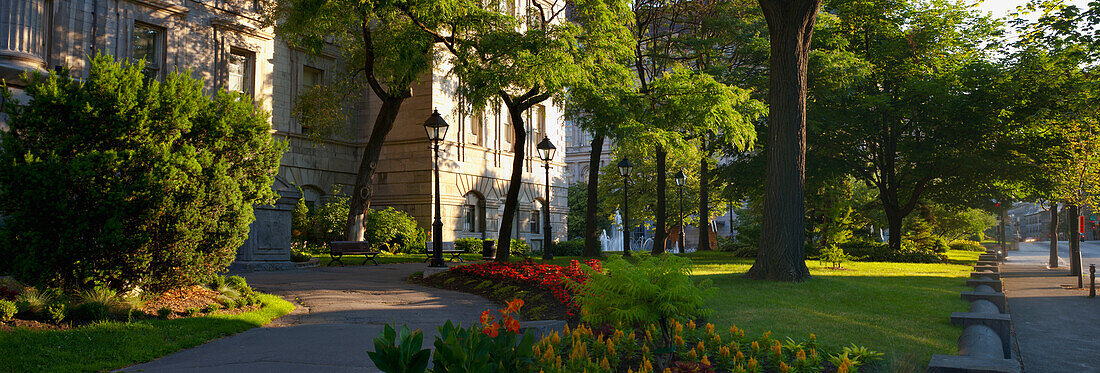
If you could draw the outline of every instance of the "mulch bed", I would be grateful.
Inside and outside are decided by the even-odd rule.
[[[170,308],[175,313],[180,313],[185,312],[189,308],[201,309],[210,304],[217,304],[216,297],[220,294],[200,285],[192,285],[194,286],[180,288],[166,291],[151,301],[145,303],[142,311],[152,315],[156,315],[157,311],[164,307]]]
[[[575,326],[579,321],[579,315],[568,315],[565,306],[556,300],[553,293],[543,289],[536,285],[527,285],[514,282],[496,282],[491,286],[478,287],[487,279],[479,277],[449,272],[445,272],[424,278],[416,274],[407,279],[413,283],[443,289],[458,291],[482,296],[502,305],[516,298],[522,298],[525,303],[520,312],[524,320],[565,320],[570,324]],[[519,289],[514,291],[503,291],[507,285]]]

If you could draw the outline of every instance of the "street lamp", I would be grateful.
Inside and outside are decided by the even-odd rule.
[[[540,157],[545,162],[546,178],[546,202],[544,205],[544,215],[545,219],[544,228],[543,260],[550,260],[554,258],[551,252],[551,245],[552,235],[551,231],[550,202],[550,187],[551,181],[549,172],[550,168],[550,163],[553,159],[556,151],[556,148],[546,136],[536,147]]]
[[[684,253],[685,240],[684,242],[685,235],[684,232],[684,217],[683,213],[684,209],[683,204],[683,188],[686,177],[681,168],[675,176],[675,182],[679,189],[680,209],[680,227],[678,241],[679,253]]]
[[[428,138],[433,144],[434,155],[433,159],[435,196],[434,200],[435,208],[432,239],[433,243],[434,254],[431,260],[429,267],[446,267],[442,254],[442,234],[443,224],[441,220],[441,199],[438,161],[439,155],[439,144],[445,137],[449,125],[442,117],[437,110],[433,110],[432,114],[424,123],[424,125]]]
[[[623,257],[630,257],[630,242],[628,192],[628,181],[632,170],[632,166],[628,159],[624,158],[617,165],[621,177],[622,177],[624,186],[623,191],[623,208],[624,212],[623,217]]]

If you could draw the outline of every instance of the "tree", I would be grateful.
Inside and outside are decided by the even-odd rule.
[[[609,8],[600,0],[574,1],[571,8],[574,15],[586,17],[590,22],[568,22],[564,19],[565,3],[554,2],[545,7],[536,1],[526,15],[508,15],[501,3],[490,3],[487,9],[479,0],[427,0],[422,3],[415,2],[400,8],[423,30],[427,32],[450,53],[453,74],[459,78],[458,94],[477,109],[495,102],[507,108],[514,136],[513,161],[497,242],[509,242],[523,178],[523,163],[526,158],[526,131],[524,113],[536,105],[563,94],[568,85],[579,78],[580,72],[574,53],[586,49],[596,49],[605,44],[601,27],[609,28],[615,25],[601,22],[615,19],[608,14]],[[498,249],[496,260],[507,261],[510,255],[509,249]]]
[[[998,184],[1008,176],[1001,170],[1009,162],[1011,141],[1003,115],[1000,90],[1003,85],[1003,71],[989,61],[990,41],[996,36],[997,23],[976,13],[966,5],[946,2],[899,1],[860,2],[831,2],[829,11],[840,19],[835,31],[847,42],[851,69],[814,81],[811,122],[815,129],[811,134],[815,154],[877,188],[890,232],[889,244],[892,250],[900,250],[905,218],[926,199],[939,199],[962,205],[988,203],[990,196],[1005,201],[1007,191]]]
[[[127,290],[136,287],[159,290],[197,283],[225,270],[244,241],[254,217],[253,206],[274,203],[277,194],[271,189],[284,145],[271,140],[268,114],[255,107],[251,98],[240,93],[217,92],[212,99],[202,93],[203,84],[185,72],[170,73],[162,82],[144,78],[142,63],[120,65],[102,54],[90,60],[89,75],[78,81],[64,71],[46,76],[37,72],[25,76],[27,100],[17,101],[5,84],[2,94],[9,130],[0,134],[0,215],[5,216],[0,228],[0,270],[36,286],[90,287],[100,285]]]
[[[813,29],[822,0],[759,0],[767,23],[771,42],[769,65],[769,102],[766,192],[760,246],[756,261],[745,275],[750,278],[786,281],[803,281],[811,276],[804,262],[804,191],[806,136],[806,108],[807,72]]]
[[[355,185],[351,193],[345,231],[348,240],[359,241],[363,236],[364,218],[369,209],[373,192],[372,181],[386,137],[393,127],[401,107],[406,99],[412,96],[411,86],[432,67],[432,38],[413,24],[398,10],[396,1],[365,2],[349,0],[322,1],[308,0],[279,0],[266,13],[267,23],[276,25],[276,33],[290,44],[318,56],[328,45],[335,44],[348,64],[347,72],[332,81],[318,84],[298,98],[294,112],[297,120],[313,129],[312,136],[315,140],[332,133],[346,124],[348,119],[338,103],[350,103],[367,98],[360,94],[365,84],[382,102],[373,125],[357,171]]]

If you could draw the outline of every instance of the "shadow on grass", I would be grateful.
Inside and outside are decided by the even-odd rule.
[[[100,322],[68,330],[33,330],[20,328],[9,332],[0,332],[0,365],[11,371],[39,371],[62,372],[95,371],[115,369],[150,360],[218,338],[234,334],[269,323],[273,319],[289,312],[295,307],[290,303],[270,295],[260,295],[265,307],[258,310],[236,315],[214,315],[171,320],[149,319],[130,322],[110,321]]]

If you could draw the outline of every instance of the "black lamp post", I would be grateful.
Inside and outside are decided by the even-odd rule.
[[[685,235],[684,230],[684,218],[683,211],[684,213],[683,200],[683,188],[686,176],[681,169],[675,176],[675,182],[678,187],[679,191],[680,215],[679,213],[680,227],[678,241],[679,253],[684,253],[685,240],[684,242]]]
[[[623,217],[623,257],[630,257],[630,233],[628,195],[628,181],[631,174],[632,166],[628,159],[624,158],[617,165],[621,177],[622,177],[624,185],[623,192],[623,208],[624,212]]]
[[[544,225],[543,260],[551,260],[553,257],[551,250],[552,239],[550,209],[550,187],[551,181],[549,172],[550,168],[550,163],[553,159],[557,148],[551,143],[547,136],[536,146],[540,157],[545,162],[546,178],[546,200],[544,206]]]
[[[437,110],[433,110],[432,114],[424,123],[424,125],[428,138],[433,144],[434,155],[433,159],[435,198],[434,199],[435,209],[432,238],[434,253],[430,263],[429,267],[446,267],[442,254],[442,234],[443,224],[441,220],[441,199],[438,161],[439,155],[439,144],[445,137],[449,125],[442,117]]]

